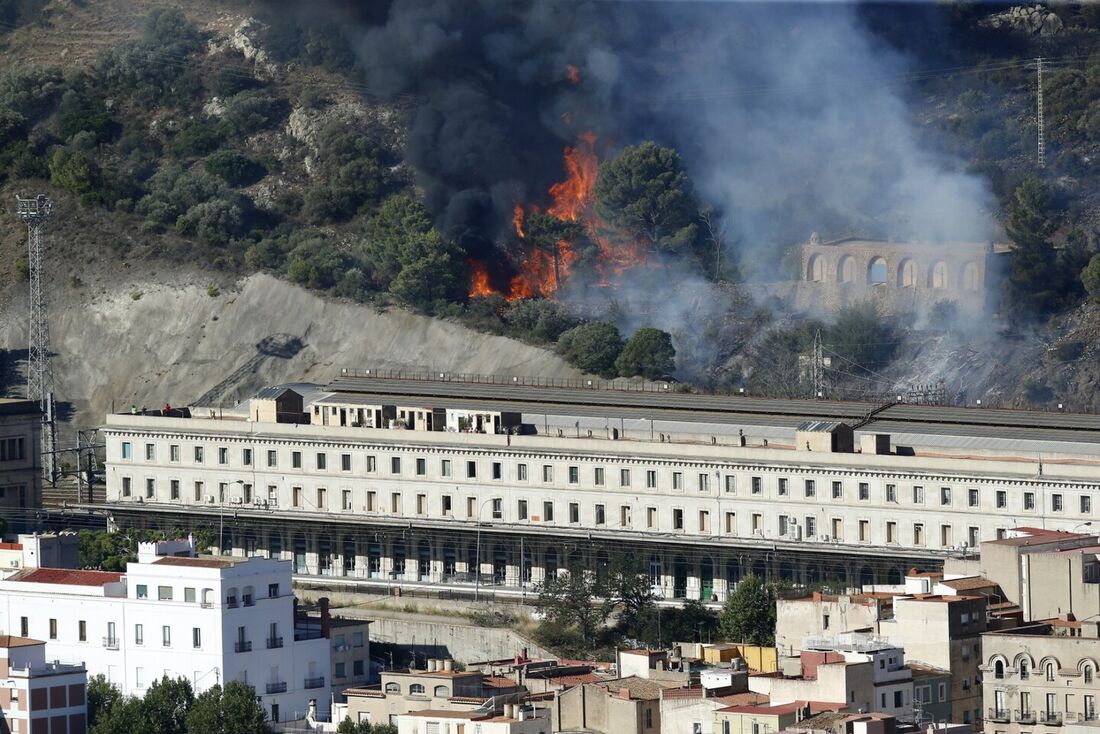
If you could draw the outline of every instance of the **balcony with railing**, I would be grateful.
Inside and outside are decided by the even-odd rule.
[[[238,604],[237,597],[235,596],[227,596],[226,600],[226,604],[227,608],[237,608]]]
[[[247,594],[242,596],[242,605],[245,607],[249,607],[254,606],[254,600],[253,595]]]
[[[252,652],[252,641],[236,641],[234,647],[235,653]]]
[[[987,720],[999,723],[1008,723],[1010,720],[1010,715],[1007,709],[990,708],[988,711]]]
[[[1055,711],[1041,711],[1038,718],[1040,723],[1055,726],[1060,726],[1063,722],[1063,716],[1061,712]]]
[[[1032,710],[1017,710],[1015,713],[1015,718],[1018,723],[1023,724],[1035,724],[1037,719],[1036,711]]]
[[[110,650],[119,650],[119,639],[116,637],[104,637],[102,642],[103,648]]]
[[[304,689],[312,689],[323,688],[325,684],[325,679],[322,675],[318,677],[306,678],[304,680]]]
[[[280,637],[267,638],[267,649],[275,649],[283,647],[283,639],[284,638]]]
[[[287,690],[287,683],[285,682],[270,682],[266,684],[266,694],[276,694],[285,693]]]

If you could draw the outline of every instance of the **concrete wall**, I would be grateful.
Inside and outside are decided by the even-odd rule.
[[[839,633],[873,628],[879,617],[879,606],[877,601],[853,601],[850,596],[827,597],[816,596],[809,598],[777,601],[776,647],[785,655],[798,654],[804,636],[827,636]],[[824,625],[827,616],[828,628]]]
[[[508,628],[489,628],[461,622],[445,623],[434,620],[421,620],[413,613],[402,619],[382,617],[374,618],[370,627],[371,642],[377,656],[382,652],[377,646],[387,644],[410,648],[415,651],[419,658],[451,658],[462,663],[515,657],[525,648],[530,657],[556,657],[553,653],[540,647],[536,643]]]

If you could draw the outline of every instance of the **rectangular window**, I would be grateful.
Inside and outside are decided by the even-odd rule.
[[[941,525],[941,547],[950,547],[952,544],[952,527],[949,525]]]
[[[346,489],[342,491],[342,509],[346,511],[352,510],[353,508],[352,491]]]
[[[180,484],[179,480],[173,479],[170,482],[170,498],[173,500],[180,500]]]
[[[632,525],[631,509],[631,505],[620,505],[620,526],[624,528],[628,528]]]
[[[20,618],[20,636],[25,637],[29,637],[29,618],[25,616]]]
[[[316,509],[322,510],[326,509],[327,496],[327,492],[326,488],[318,488],[316,492],[317,498],[316,505]]]
[[[491,508],[492,518],[495,520],[501,520],[503,517],[503,510],[502,506],[503,500],[499,498],[493,498],[491,501]]]
[[[528,481],[528,467],[526,463],[521,463],[517,465],[517,481]]]
[[[1003,490],[997,490],[995,494],[995,506],[1000,509],[1007,508],[1007,492]]]
[[[951,487],[941,487],[940,491],[941,505],[949,505],[951,502]]]
[[[121,446],[122,460],[128,460],[132,459],[132,446],[131,442],[122,442]]]
[[[1023,504],[1025,510],[1034,510],[1035,506],[1035,496],[1033,492],[1025,492],[1023,496]]]
[[[913,504],[924,504],[924,490],[923,486],[913,486]]]
[[[184,601],[188,603],[196,603],[196,589],[193,587],[185,587],[184,592]]]
[[[172,600],[173,596],[173,590],[171,586],[165,586],[161,585],[163,586],[158,586],[158,600]]]
[[[673,510],[672,514],[673,530],[683,530],[684,527],[683,522],[683,510],[678,508],[674,509]]]
[[[177,464],[180,460],[180,446],[174,444],[170,446],[170,461]]]
[[[1063,495],[1059,493],[1051,494],[1051,508],[1053,512],[1063,512]]]
[[[477,477],[477,465],[476,461],[466,461],[466,478],[473,479]]]
[[[543,506],[543,522],[552,522],[554,519],[554,506],[552,501],[544,501]]]
[[[604,469],[601,467],[596,467],[594,470],[594,486],[604,486],[605,480]]]
[[[762,535],[763,531],[763,525],[762,514],[753,512],[751,522],[751,528],[754,535]]]
[[[327,453],[316,453],[316,469],[319,471],[323,471],[327,470]]]
[[[619,481],[620,487],[631,487],[631,473],[629,469],[620,469],[620,477]]]
[[[218,447],[218,461],[219,465],[228,465],[229,461],[229,451],[227,447]]]
[[[646,507],[646,525],[647,529],[657,529],[657,508],[653,507]]]
[[[147,461],[155,461],[155,444],[151,443],[145,443],[145,457]]]
[[[553,480],[553,469],[552,465],[543,465],[542,470],[542,481],[545,483],[551,483]]]
[[[401,509],[401,492],[392,492],[391,495],[391,512],[395,514],[400,514],[402,510]]]
[[[528,511],[527,500],[521,500],[518,500],[517,507],[517,516],[519,520],[527,520],[528,516]]]
[[[242,462],[244,466],[251,466],[253,462],[253,450],[250,448],[245,448],[242,452]]]
[[[426,458],[416,458],[415,463],[415,470],[417,476],[426,476]]]
[[[804,491],[805,497],[812,497],[816,496],[816,487],[815,480],[804,480]]]
[[[778,496],[786,496],[788,493],[788,478],[778,478]]]
[[[605,506],[602,504],[595,504],[595,525],[605,525]]]
[[[296,508],[302,506],[302,487],[292,487],[292,506]]]
[[[376,499],[377,495],[375,491],[367,491],[367,511],[372,512],[377,511]]]
[[[869,500],[869,483],[863,482],[858,483],[858,500],[865,501]]]
[[[132,492],[132,481],[131,477],[122,477],[122,496],[127,497],[131,496]]]
[[[913,545],[920,546],[924,545],[924,526],[920,523],[915,523],[913,527]]]
[[[896,485],[892,484],[885,484],[885,501],[889,503],[897,503],[897,498]]]
[[[302,469],[302,453],[299,451],[292,451],[292,468],[297,469]]]
[[[812,516],[805,516],[805,533],[807,538],[813,538],[816,534],[816,518]]]
[[[979,489],[968,489],[968,507],[978,507],[980,503]]]
[[[889,544],[893,544],[897,542],[897,523],[889,520],[886,524],[886,542]]]
[[[377,470],[377,461],[375,455],[367,455],[366,458],[366,473],[375,473]],[[450,476],[447,474],[443,476]]]
[[[762,477],[758,476],[752,476],[751,479],[751,494],[756,495],[762,494]]]
[[[391,474],[397,475],[401,473],[401,457],[391,457]]]
[[[491,478],[494,480],[502,480],[503,476],[503,470],[501,462],[494,461],[491,465]]]
[[[1080,498],[1080,513],[1087,514],[1091,513],[1091,497],[1087,495],[1082,495]]]
[[[141,599],[148,598],[148,588],[146,584],[136,584],[136,598]]]
[[[144,645],[143,624],[135,624],[135,645]]]
[[[709,474],[705,473],[698,473],[698,482],[697,486],[699,492],[705,492],[709,491]]]
[[[727,474],[724,478],[724,489],[726,493],[735,493],[736,489],[736,476]]]
[[[725,533],[727,534],[736,535],[736,513],[732,512],[725,512]]]
[[[171,647],[171,627],[165,624],[162,628],[162,645],[165,647]]]
[[[147,499],[155,498],[156,494],[156,480],[153,478],[146,478],[146,493],[145,495]]]
[[[675,491],[682,491],[683,487],[683,477],[682,472],[673,472],[672,477],[672,489]]]
[[[452,477],[452,464],[450,459],[441,460],[441,477]]]
[[[657,486],[657,474],[656,470],[647,470],[646,475],[646,489],[655,489]]]
[[[568,480],[569,484],[574,485],[579,484],[579,467],[575,466],[569,466],[568,469]]]
[[[85,620],[78,620],[78,640],[84,642],[82,641],[87,641],[87,624]]]
[[[705,510],[701,510],[699,513],[699,533],[710,533],[709,511]]]
[[[479,509],[477,505],[477,497],[467,497],[466,506],[467,504],[467,517],[471,519],[474,518]]]
[[[569,523],[579,523],[579,503],[571,502],[569,505]]]
[[[869,542],[869,520],[859,520],[858,525],[858,536],[859,542]]]
[[[979,528],[971,525],[968,529],[968,545],[972,548],[978,548],[980,544],[979,535]]]
[[[279,583],[273,583],[268,585],[268,598],[275,598],[279,597]]]
[[[192,631],[192,643],[194,649],[201,649],[201,629],[195,626]]]
[[[452,497],[448,495],[443,495],[441,498],[441,512],[443,516],[450,516],[452,512]]]
[[[350,472],[352,468],[352,458],[350,454],[345,453],[341,455],[341,471],[346,472]]]
[[[277,466],[277,450],[267,450],[267,467],[272,468]]]
[[[843,521],[839,518],[834,518],[832,521],[832,538],[839,541],[843,539]]]
[[[843,496],[843,486],[842,482],[838,481],[834,481],[832,484],[832,499],[841,499]]]

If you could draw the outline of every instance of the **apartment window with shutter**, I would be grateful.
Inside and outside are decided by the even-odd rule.
[[[517,516],[519,520],[527,520],[528,516],[527,500],[520,499],[522,500],[518,500],[517,507]]]
[[[736,475],[725,475],[724,480],[724,487],[726,493],[735,493],[736,489]]]
[[[1063,494],[1051,494],[1051,510],[1054,512],[1063,512]]]
[[[897,542],[897,537],[896,533],[897,523],[889,520],[886,524],[886,541],[889,545]]]
[[[491,476],[493,480],[501,480],[503,476],[502,462],[493,461],[491,465]]]
[[[913,544],[917,546],[924,545],[924,526],[920,523],[915,523],[913,527]]]
[[[277,452],[274,450],[267,450],[267,464],[268,468],[277,466]],[[201,459],[198,460],[201,461]]]
[[[631,510],[630,505],[621,505],[620,510],[620,526],[626,528],[630,527],[632,523]]]
[[[924,488],[921,486],[913,486],[913,504],[924,504]]]
[[[1091,497],[1087,495],[1082,495],[1080,498],[1080,513],[1086,514],[1091,513]]]
[[[452,512],[452,500],[451,496],[447,495],[443,495],[441,498],[441,514],[444,516],[450,516]]]
[[[1007,507],[1007,492],[1003,490],[998,490],[995,494],[995,502],[997,508],[1002,509]]]
[[[350,472],[352,469],[352,458],[350,454],[345,453],[341,455],[341,471],[346,472]]]
[[[710,533],[710,526],[709,511],[705,510],[699,510],[699,532],[704,533]]]
[[[416,458],[416,476],[426,476],[426,459],[421,457]]]
[[[146,460],[151,461],[155,460],[155,444],[149,443],[145,443],[145,456]]]
[[[503,517],[503,510],[502,506],[503,500],[499,498],[493,498],[491,501],[491,508],[492,518],[495,520],[501,520]]]
[[[620,469],[620,487],[631,487],[631,473],[629,469]]]
[[[951,502],[951,487],[941,487],[940,493],[941,501],[941,505],[949,505]]]
[[[517,465],[517,481],[528,481],[528,467],[526,463],[521,463]]]
[[[698,473],[698,491],[703,492],[709,491],[709,474],[705,473]]]
[[[605,524],[605,506],[602,504],[595,504],[595,524],[601,526]]]
[[[445,459],[441,461],[441,477],[452,477],[452,467],[451,460]]]
[[[391,512],[397,514],[401,513],[401,492],[392,492],[391,495]]]
[[[367,491],[367,511],[372,512],[376,511],[377,507],[376,503],[376,499],[377,495],[375,491]]]
[[[121,489],[123,497],[130,497],[132,494],[132,477],[122,477],[122,487]],[[198,496],[196,496],[196,501],[198,501]]]
[[[604,469],[601,467],[595,467],[594,470],[594,486],[604,486],[605,482],[605,478]]]
[[[952,544],[952,527],[949,525],[941,525],[941,547],[950,547]]]
[[[292,451],[292,468],[297,469],[302,468],[302,453],[299,451]]]
[[[885,484],[885,501],[889,503],[896,503],[897,501],[896,485],[892,484]]]
[[[571,502],[569,505],[569,523],[579,523],[579,503]]]
[[[843,540],[843,521],[839,518],[834,518],[832,521],[832,537],[836,540]]]
[[[545,483],[551,483],[553,480],[553,469],[552,465],[543,465],[542,470],[542,481]]]
[[[842,482],[838,481],[834,481],[832,484],[832,497],[835,499],[841,499],[843,496],[843,486]]]
[[[807,537],[810,538],[816,536],[816,518],[812,516],[805,516],[805,532]]]
[[[417,494],[416,499],[416,511],[418,515],[422,515],[426,514],[426,510],[427,494]]]
[[[751,527],[753,534],[760,535],[763,531],[763,525],[762,514],[753,512],[751,520]]]
[[[757,476],[753,476],[751,479],[751,494],[756,495],[762,494],[762,477]]]
[[[977,489],[968,489],[968,507],[978,507],[980,503],[979,490]]]
[[[859,520],[858,525],[858,537],[860,542],[869,542],[869,520]]]
[[[177,464],[180,460],[180,445],[170,445],[170,461]]]
[[[391,474],[397,475],[401,473],[401,457],[391,457]]]
[[[477,477],[477,466],[476,461],[466,461],[466,478],[473,479]]]
[[[804,489],[805,497],[812,497],[816,496],[816,489],[815,480],[804,480]]]
[[[568,480],[569,484],[574,485],[579,483],[579,467],[575,466],[569,466],[568,469]]]
[[[646,475],[646,489],[655,489],[657,485],[657,472],[654,470],[647,470]]]
[[[672,517],[674,530],[683,530],[683,510],[677,508],[673,510]]]
[[[170,482],[170,496],[172,500],[180,500],[180,484],[179,480],[173,479]]]
[[[786,496],[788,493],[788,478],[778,478],[778,495],[782,496]]]
[[[543,506],[543,521],[548,522],[552,522],[554,519],[554,507],[553,502],[549,501],[544,501]]]
[[[869,483],[863,482],[858,483],[858,500],[865,501],[869,500]]]
[[[219,465],[228,465],[229,461],[229,449],[226,447],[218,447],[218,461]]]
[[[653,507],[646,507],[646,523],[647,529],[656,529],[657,525],[657,508]]]
[[[1023,502],[1025,510],[1034,510],[1035,506],[1035,496],[1033,492],[1025,492],[1023,496]]]

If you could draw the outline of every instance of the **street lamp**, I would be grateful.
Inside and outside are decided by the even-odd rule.
[[[481,512],[484,506],[494,501],[495,498],[488,498],[479,505],[476,517],[477,524],[476,543],[476,558],[475,581],[475,602],[479,601],[481,566],[480,542],[481,530],[481,519],[480,521]]]

